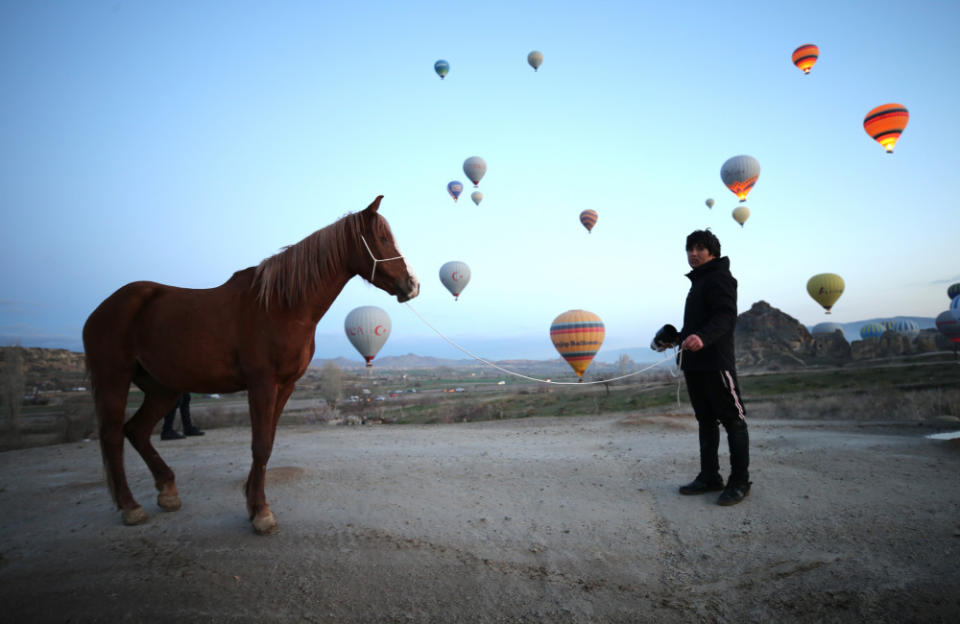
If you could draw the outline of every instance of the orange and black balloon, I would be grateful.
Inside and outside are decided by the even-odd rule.
[[[888,103],[877,107],[868,112],[864,119],[863,126],[867,134],[883,146],[887,153],[892,153],[895,145],[909,120],[908,110],[903,105],[895,103]]]
[[[819,48],[813,44],[804,44],[795,49],[792,56],[793,63],[806,74],[809,74],[811,69],[817,61],[819,54]]]
[[[591,232],[598,219],[598,214],[595,210],[587,209],[582,211],[579,216],[581,224],[587,229],[588,233]]]

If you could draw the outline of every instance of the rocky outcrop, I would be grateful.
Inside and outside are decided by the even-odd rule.
[[[813,341],[810,350],[809,357],[813,363],[820,364],[831,364],[838,365],[849,361],[853,359],[851,346],[846,340],[841,330],[837,330],[833,334],[813,336]]]
[[[807,365],[807,356],[812,351],[814,340],[810,333],[800,322],[764,301],[759,301],[739,316],[735,336],[737,366],[746,369],[758,369],[773,370]]]
[[[746,370],[775,370],[813,365],[842,365],[851,361],[891,357],[943,350],[951,350],[952,346],[938,331],[929,329],[922,330],[916,338],[912,339],[892,331],[886,331],[879,339],[861,340],[848,343],[840,329],[829,335],[813,336],[800,322],[764,301],[759,301],[739,316],[735,335],[737,366]]]
[[[28,394],[34,394],[39,391],[56,390],[69,390],[86,384],[86,376],[84,354],[61,349],[25,348],[17,346],[0,347],[0,378],[5,373],[7,362],[13,361],[9,356],[10,350],[17,350],[20,355],[20,360]]]

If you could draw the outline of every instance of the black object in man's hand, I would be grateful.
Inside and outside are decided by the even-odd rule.
[[[668,348],[676,347],[679,342],[679,332],[672,324],[665,324],[655,335],[651,343],[651,349],[658,352],[662,352]]]

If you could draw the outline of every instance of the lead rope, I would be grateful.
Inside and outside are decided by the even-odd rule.
[[[676,369],[670,371],[677,379],[677,404],[679,408],[681,406],[680,397],[680,390],[682,381],[680,377],[676,374],[675,370],[680,370],[682,368],[683,350],[684,349],[680,349],[676,357],[677,364]]]
[[[454,347],[473,358],[491,367],[513,376],[537,382],[558,385],[582,385],[606,383],[623,379],[640,374],[671,360],[671,356],[640,370],[614,378],[596,381],[560,382],[528,376],[518,372],[506,369],[475,354],[457,344],[446,336],[426,320],[410,303],[406,301],[405,305],[426,325],[444,340]],[[676,373],[671,369],[671,374],[676,377]],[[679,402],[679,380],[678,382],[678,404]]]

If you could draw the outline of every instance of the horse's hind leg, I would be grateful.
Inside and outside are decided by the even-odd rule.
[[[157,501],[158,506],[167,511],[177,511],[181,506],[173,472],[163,460],[150,441],[150,436],[157,422],[175,406],[179,393],[160,386],[139,367],[134,381],[144,392],[144,401],[135,414],[124,426],[124,434],[138,452],[152,473],[158,494]]]
[[[130,379],[122,375],[110,376],[110,380],[120,378],[120,382],[107,383],[103,381],[106,375],[96,375],[91,370],[91,376],[94,386],[94,400],[99,423],[99,438],[108,487],[115,502],[122,513],[123,522],[128,525],[139,524],[147,519],[147,515],[134,498],[128,486],[125,475],[123,455],[124,449],[124,430],[123,426]]]

